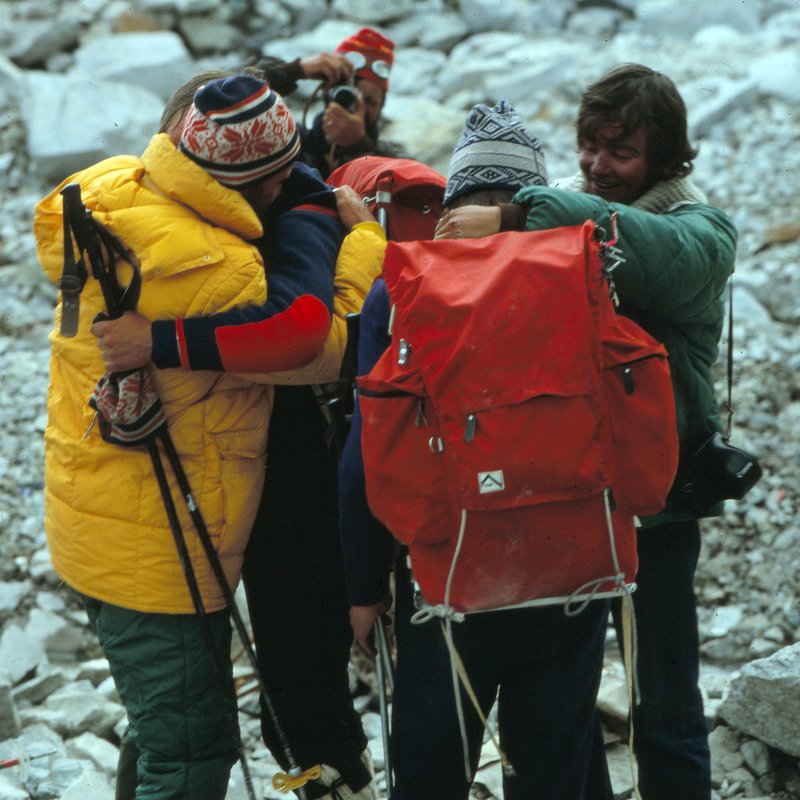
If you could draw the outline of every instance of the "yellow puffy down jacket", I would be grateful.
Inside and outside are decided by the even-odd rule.
[[[81,295],[79,332],[73,339],[59,334],[61,308],[59,303],[53,332],[45,464],[45,523],[55,571],[74,589],[104,601],[144,612],[192,613],[193,609],[148,453],[145,448],[123,448],[103,442],[87,402],[104,368],[96,342],[89,329],[96,314],[104,308],[97,282],[90,277]],[[240,194],[222,186],[178,152],[164,134],[154,137],[141,158],[124,156],[108,159],[64,181],[81,183],[84,204],[141,260],[142,288],[138,311],[152,319],[205,315],[247,303],[263,303],[266,297],[265,267],[257,250],[245,242],[261,235],[261,223]],[[272,399],[271,388],[233,375],[175,370],[152,371],[168,420],[169,428],[231,587],[236,585],[263,482],[267,432]],[[51,280],[59,279],[64,257],[60,190],[64,183],[36,205],[34,227],[40,263]],[[206,609],[214,612],[225,604],[173,479],[171,485]]]

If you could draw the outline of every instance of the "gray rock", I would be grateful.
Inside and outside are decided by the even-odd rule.
[[[156,13],[169,9],[175,13],[178,17],[194,14],[200,14],[213,11],[217,8],[218,4],[215,0],[139,0],[138,4],[142,11]]]
[[[312,30],[307,30],[293,36],[285,37],[280,40],[267,42],[262,49],[263,54],[273,56],[289,61],[297,57],[304,57],[322,52],[329,52],[335,49],[341,41],[355,33],[358,29],[358,25],[346,20],[328,18]]]
[[[726,0],[705,0],[684,6],[685,13],[675,13],[675,4],[669,0],[651,0],[647,3],[641,3],[636,6],[636,19],[630,23],[643,31],[662,36],[686,37],[688,39],[699,29],[710,25],[725,24],[746,32],[754,31],[760,24],[756,4],[737,4],[733,5]]]
[[[72,72],[77,78],[93,82],[97,80],[133,84],[166,100],[174,90],[198,69],[179,35],[170,31],[153,31],[155,32],[125,33],[99,36],[84,43],[75,53],[75,64]]]
[[[709,746],[711,753],[712,775],[712,786],[719,788],[729,774],[743,765],[745,759],[739,749],[741,741],[740,735],[729,728],[722,726],[718,726],[709,735]]]
[[[20,602],[31,590],[33,584],[28,580],[23,581],[11,581],[0,584],[0,615],[16,609]]]
[[[469,34],[470,30],[456,10],[446,9],[415,14],[399,21],[392,29],[392,39],[398,47],[411,47],[440,55],[448,51]],[[392,75],[392,91],[395,91],[395,75],[402,75],[402,66],[395,57]]]
[[[23,89],[25,72],[19,68],[4,55],[0,53],[0,108],[10,108],[11,102],[18,103],[21,98],[19,96]]]
[[[772,767],[770,755],[768,748],[761,741],[754,739],[750,739],[742,743],[741,752],[747,766],[754,775],[758,777],[765,775],[770,771]]]
[[[85,630],[78,627],[63,615],[35,608],[31,610],[25,630],[26,637],[33,641],[41,642],[48,657],[55,660],[77,660],[86,651],[87,635]]]
[[[14,30],[14,39],[6,54],[17,64],[23,67],[28,67],[45,62],[56,52],[74,48],[78,44],[81,31],[81,22],[74,13],[58,14],[55,18],[29,20],[17,25]]]
[[[692,118],[691,127],[691,137],[700,139],[711,135],[713,126],[719,124],[732,112],[751,105],[755,103],[759,95],[759,88],[756,82],[751,80],[735,80],[721,79],[713,87],[711,81],[704,81],[701,90],[705,95],[703,103],[696,101],[696,110]]]
[[[323,22],[329,12],[326,0],[283,0],[279,5],[289,10],[292,17],[293,30],[297,32],[306,32]],[[263,0],[256,0],[255,7],[257,12],[261,13],[260,11]]]
[[[76,679],[81,680],[89,680],[94,686],[99,687],[110,675],[110,668],[108,662],[105,658],[98,658],[82,662],[76,674]]]
[[[180,30],[192,53],[199,55],[205,55],[212,53],[226,52],[234,49],[242,44],[242,36],[239,30],[232,25],[220,21],[212,15],[195,16],[182,18],[180,22]],[[166,96],[179,85],[181,81],[173,83]],[[195,64],[186,77],[196,70]]]
[[[378,2],[371,0],[333,0],[331,7],[333,14],[349,20],[357,20],[359,25],[366,25],[374,27],[379,27],[401,19],[412,13],[415,6],[414,0],[394,0],[390,3]]]
[[[704,630],[704,636],[714,638],[723,637],[739,624],[742,619],[744,608],[740,605],[725,607],[718,607],[713,610],[710,622],[706,626]]]
[[[0,774],[0,800],[29,800],[30,796],[27,791],[14,783],[4,774]]]
[[[719,710],[719,716],[731,725],[771,746],[796,757],[800,757],[800,730],[797,723],[797,710],[800,706],[800,644],[783,648],[769,658],[757,660],[743,666],[738,677],[733,680]]]
[[[435,100],[439,94],[436,81],[448,59],[444,53],[421,47],[401,47],[396,50],[390,81],[391,88],[387,98],[386,113],[391,114],[391,108],[395,98],[404,97],[424,96]]]
[[[614,800],[619,800],[630,797],[633,790],[631,755],[628,746],[621,744],[614,744],[606,749],[609,773],[611,781]]]
[[[792,103],[800,103],[800,56],[795,48],[788,48],[781,51],[771,53],[753,62],[748,71],[749,77],[756,85],[762,94],[769,94],[784,98]]]
[[[47,662],[45,650],[41,641],[30,639],[18,624],[13,623],[6,626],[0,638],[0,671],[6,673],[15,685],[41,665]]]
[[[53,567],[49,552],[45,548],[34,552],[31,558],[29,566],[30,574],[33,579],[45,582],[49,585],[54,586],[61,583]]]
[[[47,706],[38,706],[21,710],[20,716],[24,725],[43,722],[65,737],[75,736],[87,731],[108,739],[115,724],[125,716],[124,707],[107,699],[87,681],[79,681],[69,686],[63,687],[48,697]]]
[[[158,96],[145,89],[127,84],[69,76],[58,76],[30,71],[25,79],[30,96],[28,113],[25,117],[30,155],[38,176],[45,180],[61,180],[70,174],[105,158],[122,153],[137,155],[141,153],[156,130],[163,106]]]
[[[594,36],[599,39],[610,40],[619,29],[627,15],[619,9],[611,8],[590,7],[585,9],[579,9],[568,18],[566,29],[573,33],[585,36]]]
[[[385,128],[385,135],[387,139],[400,142],[419,158],[434,168],[444,172],[453,146],[447,143],[456,141],[463,126],[464,115],[424,98],[395,99],[386,115],[392,114]]]
[[[90,732],[85,732],[67,741],[67,754],[72,758],[91,762],[100,774],[112,778],[116,775],[119,752],[118,747]]]
[[[75,781],[71,783],[61,795],[61,800],[114,800],[114,791],[105,778],[98,773],[91,770],[84,769]]]
[[[3,677],[2,673],[0,673],[0,742],[4,740],[18,736],[21,729],[20,719],[17,710],[16,704],[13,697],[10,682]]]
[[[40,704],[51,694],[59,689],[67,683],[67,677],[62,670],[46,665],[37,670],[37,675],[13,688],[13,696],[16,703]]]
[[[461,0],[459,7],[465,23],[474,31],[520,31],[525,33],[542,35],[560,29],[568,15],[574,8],[576,4],[573,0],[557,3],[543,2],[539,0],[507,0],[500,4],[492,0]]]
[[[96,772],[90,761],[70,758],[57,758],[52,764],[47,779],[38,784],[36,792],[39,796],[50,794],[62,798],[67,797],[97,800],[112,800],[105,792],[110,790],[105,779]]]

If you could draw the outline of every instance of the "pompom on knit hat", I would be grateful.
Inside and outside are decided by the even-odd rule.
[[[539,139],[525,128],[519,115],[513,107],[505,101],[500,101],[491,109],[483,104],[475,105],[466,119],[461,137],[453,152],[447,172],[447,180],[443,201],[445,206],[458,197],[469,192],[488,189],[507,189],[515,191],[529,185],[547,185],[548,179],[544,156]]]
[[[283,170],[295,160],[301,148],[299,133],[292,115],[280,96],[263,81],[248,75],[236,75],[211,81],[196,92],[191,106],[186,116],[179,144],[180,151],[206,171],[224,186],[239,190],[253,186]]]
[[[355,67],[354,78],[363,78],[377,83],[384,91],[388,91],[388,80],[394,57],[394,42],[376,30],[369,28],[363,28],[355,34],[342,42],[337,48],[335,52],[346,57]]]

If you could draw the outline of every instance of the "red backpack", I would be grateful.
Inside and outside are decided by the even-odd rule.
[[[675,409],[665,348],[631,320],[616,312],[602,264],[606,249],[598,240],[593,223],[532,233],[504,233],[478,240],[437,240],[387,244],[383,274],[394,306],[392,344],[368,375],[357,378],[363,422],[362,445],[370,509],[395,537],[408,545],[413,573],[427,604],[461,612],[560,602],[620,594],[634,578],[637,566],[635,516],[661,511],[676,470],[678,455]]]
[[[428,240],[433,238],[435,226],[442,213],[442,199],[446,183],[445,177],[421,162],[410,159],[372,156],[365,156],[346,163],[331,173],[326,182],[335,187],[349,185],[360,194],[369,198],[370,202],[389,239],[396,241]]]

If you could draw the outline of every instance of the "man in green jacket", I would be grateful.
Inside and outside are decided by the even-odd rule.
[[[624,260],[612,275],[623,309],[668,348],[677,411],[682,462],[721,426],[712,373],[725,312],[721,297],[734,266],[737,232],[727,215],[712,206],[689,177],[697,151],[688,143],[686,107],[671,79],[644,66],[630,64],[613,69],[584,92],[576,122],[580,173],[547,187],[529,187],[517,193],[512,204],[490,208],[461,208],[444,215],[437,229],[437,238],[488,235],[502,229],[536,230],[593,220],[612,237],[616,232]],[[655,517],[643,519],[638,538],[639,569],[634,597],[638,643],[638,677],[642,702],[633,708],[634,740],[639,767],[639,789],[644,800],[709,800],[711,794],[709,749],[701,695],[698,687],[699,641],[693,580],[700,549],[700,533],[697,518],[674,489],[664,510]],[[610,797],[607,770],[598,768],[594,784],[586,789],[589,800]],[[702,516],[716,515],[721,509],[710,508]],[[642,459],[649,457],[643,441]]]

